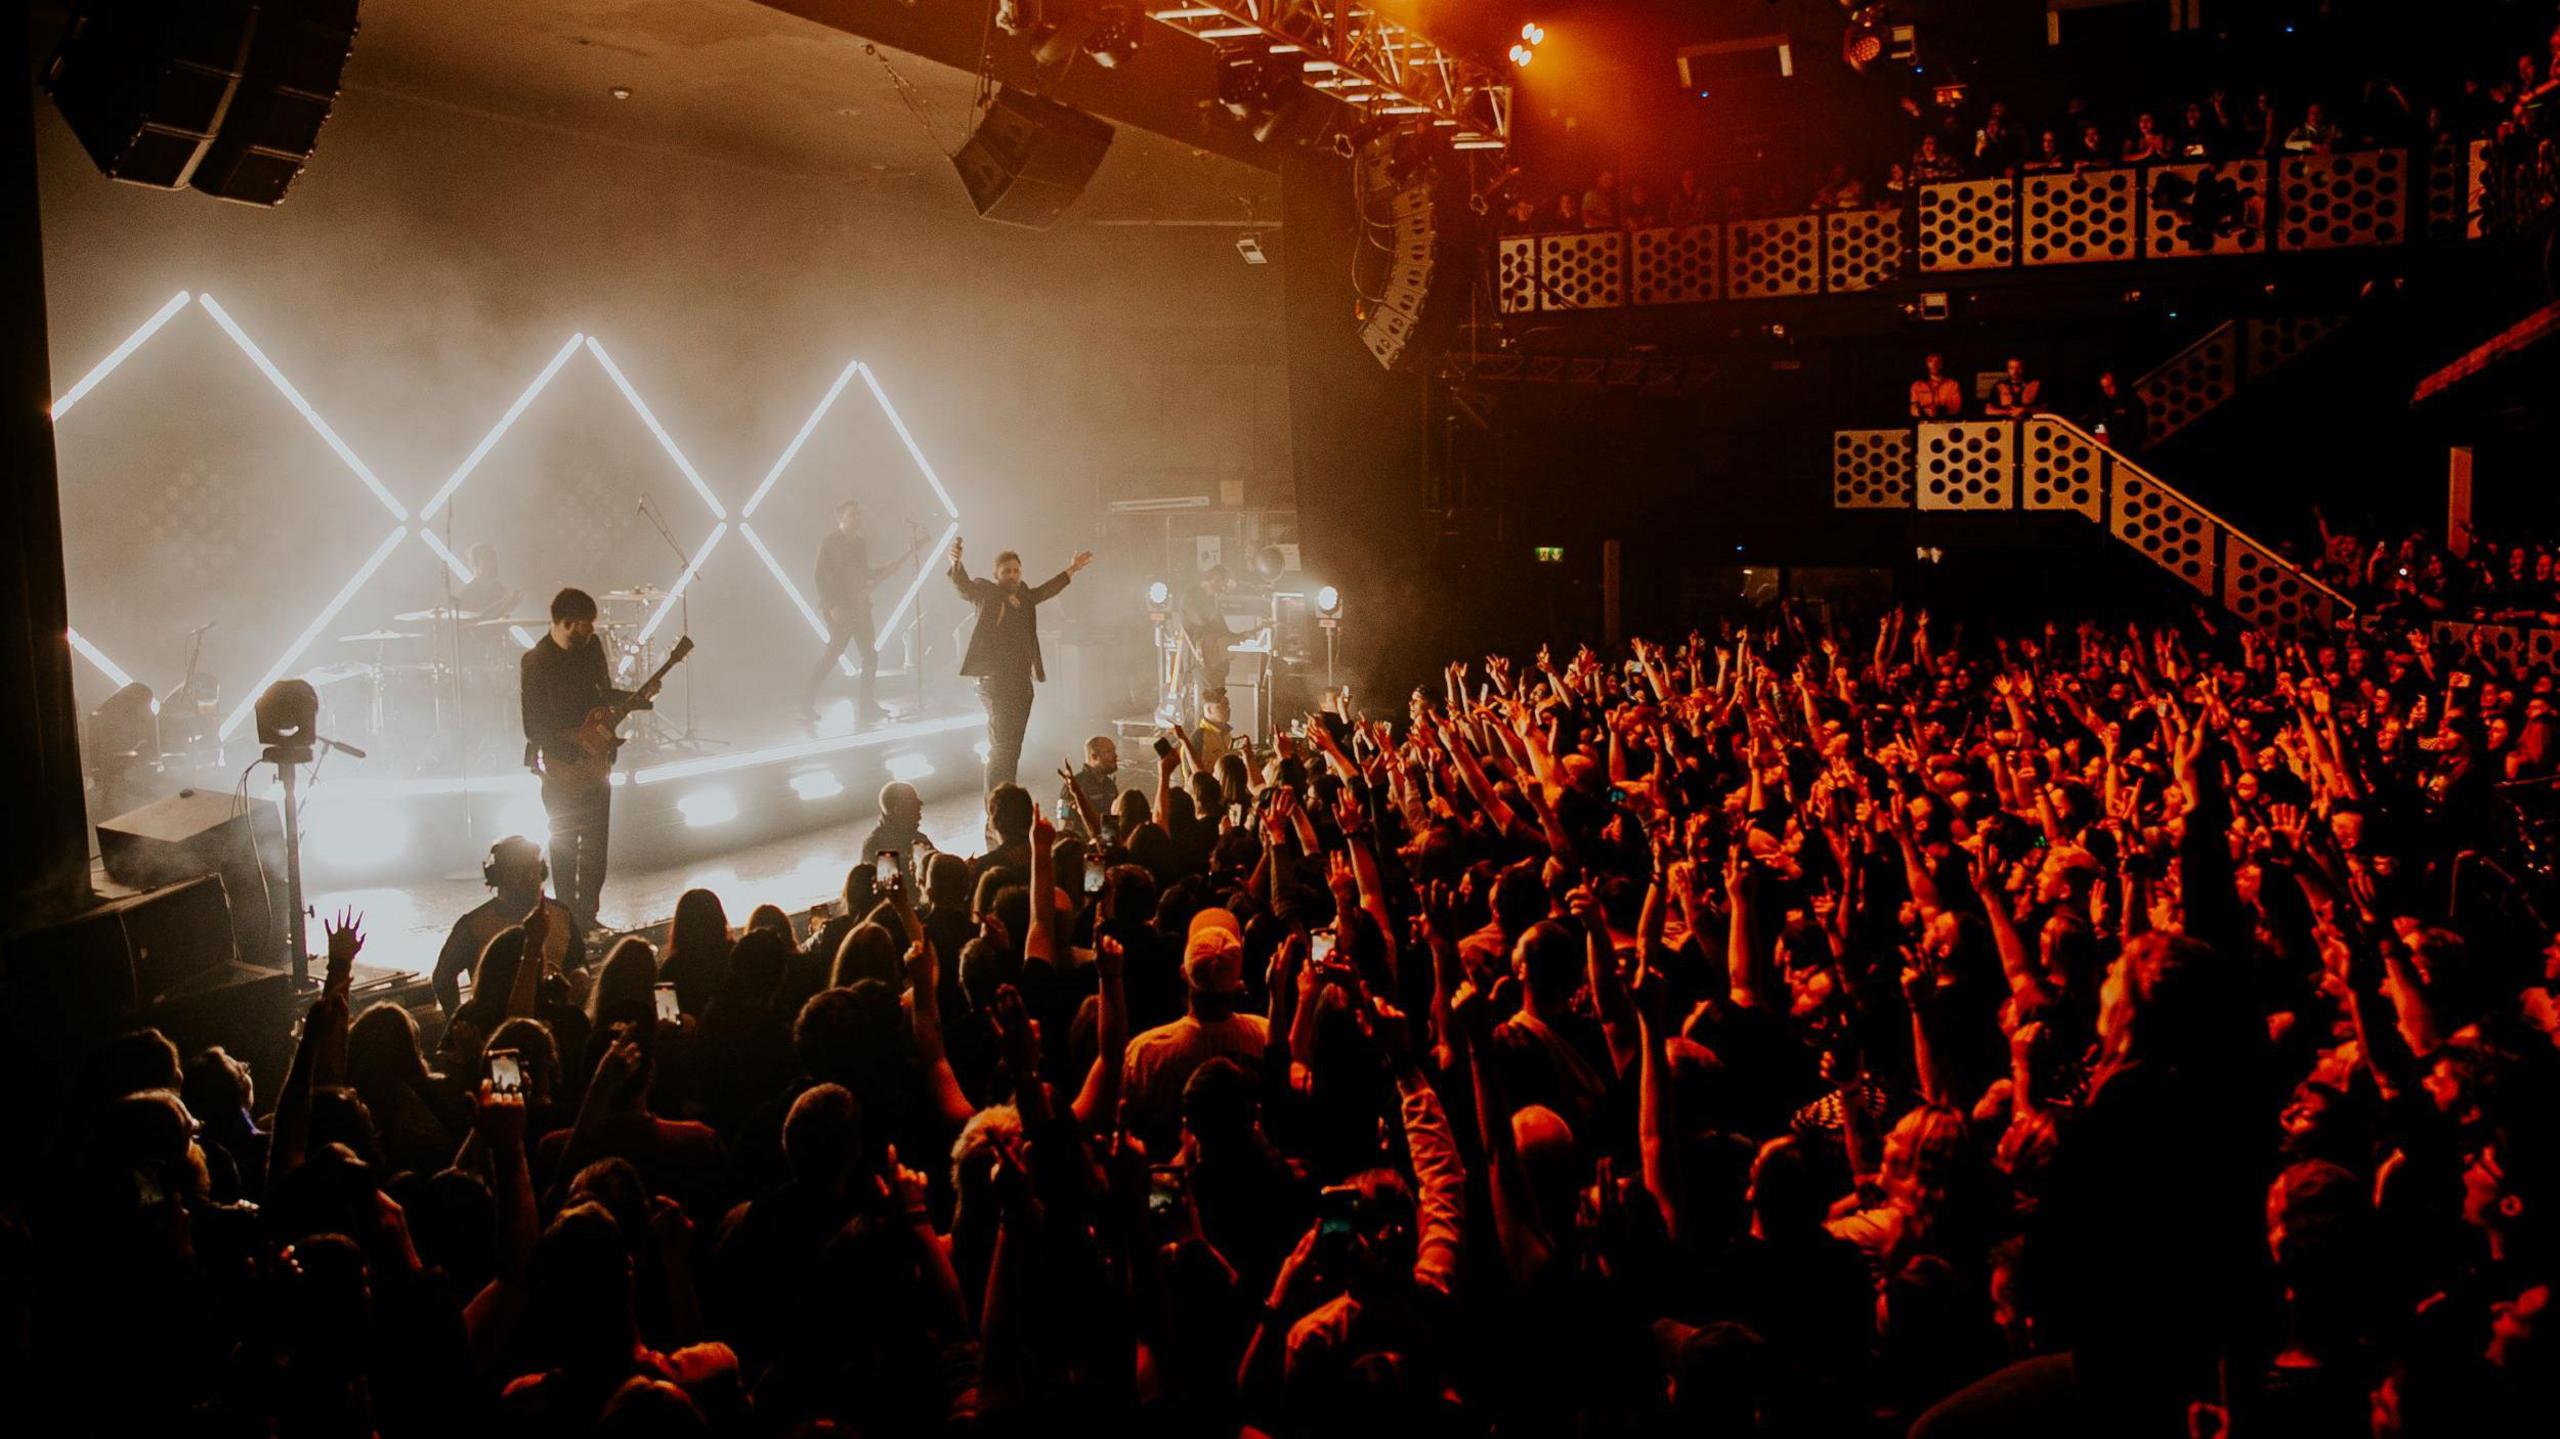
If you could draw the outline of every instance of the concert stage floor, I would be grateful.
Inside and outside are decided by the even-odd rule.
[[[609,872],[601,918],[610,931],[639,930],[668,921],[682,892],[699,886],[720,894],[733,926],[743,927],[750,912],[763,902],[779,905],[799,920],[812,903],[839,895],[856,850],[875,819],[867,798],[856,815],[826,828],[754,844],[684,862],[647,867],[617,864]],[[368,969],[428,975],[453,921],[489,896],[476,871],[359,886],[315,888],[308,898],[314,911],[325,918],[348,906],[364,912],[367,940],[362,962]],[[964,855],[982,850],[982,800],[972,791],[927,801],[923,829],[938,847]],[[310,933],[317,948],[321,931],[317,922]]]

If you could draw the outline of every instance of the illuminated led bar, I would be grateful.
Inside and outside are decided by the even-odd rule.
[[[716,525],[706,541],[695,553],[679,578],[664,597],[637,637],[639,643],[646,644],[675,609],[684,592],[696,576],[710,553],[730,529],[725,520]]]
[[[956,521],[961,513],[908,428],[880,385],[873,370],[865,363],[858,366],[866,384],[897,432],[909,453],[949,515]]]
[[[451,551],[447,545],[433,530],[422,527],[417,531],[419,540],[445,564],[458,582],[465,585],[472,583],[476,576],[466,563]]]
[[[57,422],[125,360],[189,303],[192,297],[189,291],[180,290],[55,402],[50,411],[51,418]]]
[[[840,735],[803,740],[761,749],[728,752],[676,761],[631,772],[633,783],[643,786],[737,770],[778,761],[809,758],[932,735],[982,728],[986,721],[983,712],[898,724]]]
[[[210,295],[198,295],[197,302],[274,385],[395,518],[405,523],[409,518],[409,511],[317,412],[305,398]]]
[[[739,531],[807,622],[818,639],[825,643],[832,638],[823,619],[807,601],[751,524],[741,520]],[[840,654],[837,662],[840,669],[848,678],[857,673],[852,657]]]
[[[269,686],[282,677],[388,558],[408,532],[404,527],[394,527],[375,548],[371,555],[254,686],[218,730],[219,737],[227,740],[251,713],[257,698]]]
[[[742,519],[752,515],[858,370],[863,368],[858,359],[848,363],[740,511]]]
[[[638,413],[655,438],[685,476],[717,519],[726,521],[728,513],[704,481],[599,342],[591,335],[584,340],[585,348],[598,360],[616,386]]]
[[[583,333],[574,333],[440,488],[420,512],[421,518],[431,519],[439,512],[505,433],[585,341]]]
[[[960,529],[960,522],[954,517],[934,546],[928,550],[922,565],[874,639],[875,650],[884,646],[916,599],[927,579],[935,573],[940,561]]]
[[[120,689],[134,683],[132,677],[73,627],[67,631],[68,642],[73,650],[91,663],[110,681]]]

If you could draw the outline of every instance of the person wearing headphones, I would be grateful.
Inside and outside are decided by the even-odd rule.
[[[510,835],[495,842],[483,867],[484,882],[496,893],[456,921],[440,952],[431,979],[434,995],[448,1018],[460,1006],[459,976],[473,969],[488,942],[506,928],[521,923],[538,903],[550,909],[552,917],[544,959],[564,972],[583,969],[585,956],[581,930],[573,914],[562,903],[543,894],[550,870],[539,845],[524,836]]]

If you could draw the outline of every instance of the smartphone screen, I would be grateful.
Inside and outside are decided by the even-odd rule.
[[[671,982],[659,982],[655,990],[655,1015],[661,1022],[675,1022],[680,1017],[680,1008],[675,985]]]
[[[1154,751],[1159,758],[1169,757],[1174,751],[1174,744],[1168,736],[1159,735],[1154,742]]]
[[[494,1092],[508,1095],[521,1094],[524,1088],[523,1071],[518,1051],[502,1050],[491,1052],[488,1057],[491,1084]]]
[[[1101,857],[1089,855],[1085,861],[1084,892],[1088,894],[1097,894],[1101,892],[1106,882],[1107,868]]]
[[[1310,935],[1309,959],[1311,963],[1320,966],[1331,960],[1335,946],[1335,934],[1328,930],[1317,930]]]
[[[1228,823],[1231,828],[1243,828],[1246,823],[1246,806],[1241,803],[1229,804],[1228,811]]]
[[[892,850],[882,850],[875,858],[875,891],[884,897],[894,894],[899,887],[900,871],[897,852]]]

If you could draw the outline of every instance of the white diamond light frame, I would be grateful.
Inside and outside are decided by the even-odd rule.
[[[318,635],[389,556],[408,529],[409,511],[211,294],[181,290],[51,405],[50,414],[57,423],[191,302],[204,312],[280,393],[396,521],[394,528],[270,667],[237,708],[222,723],[217,733],[226,740],[253,711],[256,696],[284,675]],[[110,679],[129,684],[124,671],[91,640],[67,632],[66,641]]]
[[[784,471],[853,379],[861,378],[950,520],[876,635],[874,645],[886,645],[961,527],[958,507],[870,366],[858,359],[847,363],[733,521],[726,508],[594,334],[574,331],[414,516],[229,313],[208,294],[181,290],[165,302],[53,403],[49,414],[58,422],[104,382],[127,359],[190,306],[202,309],[397,522],[297,634],[217,731],[227,740],[253,712],[256,696],[285,675],[407,538],[414,537],[464,584],[476,578],[468,565],[430,526],[506,433],[574,355],[583,350],[595,359],[710,511],[715,524],[642,628],[644,642],[661,627],[712,553],[733,527],[737,529],[820,640],[827,638],[824,622],[747,519],[777,485]],[[88,636],[68,628],[68,645],[118,687],[131,683],[131,676]],[[509,632],[518,645],[529,648],[535,638],[519,626]],[[839,657],[845,674],[855,673],[850,657]]]
[[[872,641],[875,649],[887,644],[961,526],[958,507],[868,364],[858,358],[848,361],[740,510],[738,530],[821,642],[830,638],[825,622],[750,523],[753,513],[767,498],[812,433],[854,378],[861,378],[950,520],[938,541],[925,552],[920,567]],[[855,673],[852,658],[839,655],[838,668],[848,677]]]

